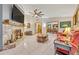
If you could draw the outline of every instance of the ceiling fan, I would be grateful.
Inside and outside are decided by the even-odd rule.
[[[28,12],[34,17],[41,17],[45,14],[41,13],[43,12],[38,9],[34,9],[33,12]]]

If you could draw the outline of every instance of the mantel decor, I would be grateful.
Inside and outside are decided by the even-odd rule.
[[[10,23],[9,19],[5,19],[3,22],[3,24],[9,25]]]

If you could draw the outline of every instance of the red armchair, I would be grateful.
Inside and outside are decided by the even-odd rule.
[[[65,40],[65,35],[63,33],[59,32],[57,34],[57,39],[63,42],[65,42],[65,41],[64,38]]]
[[[75,31],[73,34],[72,32],[73,36],[71,38],[71,43],[72,47],[70,52],[71,52],[72,55],[76,54],[78,50],[79,40],[79,31]],[[63,33],[59,33],[57,34],[58,40],[59,40],[63,42],[65,42],[64,37],[65,39],[65,35],[61,34]],[[67,51],[63,49],[64,50],[59,49],[60,50],[63,52],[64,51],[64,53],[68,54],[66,53]]]
[[[73,34],[71,41],[71,45],[73,46],[71,50],[71,54],[75,54],[78,50],[79,40],[79,31],[75,31]]]

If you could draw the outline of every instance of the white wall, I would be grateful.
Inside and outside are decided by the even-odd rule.
[[[71,27],[73,24],[73,17],[56,17],[52,18],[42,18],[39,20],[43,23],[41,24],[49,22],[58,21],[58,26],[59,28],[58,29],[60,32],[64,30],[64,28],[60,28],[60,22],[65,21],[71,21]],[[25,31],[33,31],[34,34],[35,32],[35,20],[36,22],[35,18],[32,17],[28,15],[25,15],[25,21],[24,21],[26,25],[28,22],[31,23],[31,28],[27,29],[26,27]]]
[[[2,26],[2,4],[0,4],[0,49],[4,48],[3,47],[3,42],[2,35],[3,31]]]
[[[24,30],[25,31],[32,31],[33,35],[35,32],[35,21],[36,19],[31,16],[27,15],[26,14],[24,20],[25,18],[24,23],[27,27],[27,23],[30,23],[31,27],[29,28],[25,27]]]
[[[20,28],[23,32],[23,28],[14,26],[8,25],[10,26],[3,25],[3,45],[6,41],[7,40],[11,39],[11,37],[13,30],[17,28],[18,30]],[[2,17],[3,15],[2,20],[8,19],[11,20],[12,12],[12,10],[13,4],[4,4],[2,5],[3,9],[2,7],[3,11],[2,12],[3,14]],[[13,22],[17,25],[19,23],[17,22]],[[19,8],[18,9],[22,10],[17,6],[15,6]]]
[[[3,20],[6,19],[11,19],[12,8],[12,4],[3,4]]]
[[[3,12],[2,17],[3,15],[2,20],[2,21],[6,19],[7,19],[11,20],[12,8],[12,4],[3,4],[2,7],[2,14]],[[3,23],[2,27],[3,25],[3,45],[5,41],[9,39],[11,39],[11,33],[12,31],[11,30],[12,26],[8,25],[10,26],[5,26]]]
[[[43,21],[41,22],[47,22],[45,23],[49,22],[58,21],[59,25],[58,23],[59,29],[59,31],[63,31],[64,29],[65,28],[60,28],[60,22],[65,21],[71,21],[71,27],[73,24],[73,17],[56,17],[52,18],[42,18]]]

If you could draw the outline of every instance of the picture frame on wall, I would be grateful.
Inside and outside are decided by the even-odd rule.
[[[71,26],[71,21],[62,21],[64,22],[60,22],[60,28],[72,27]]]
[[[30,23],[27,23],[27,28],[30,28]]]

